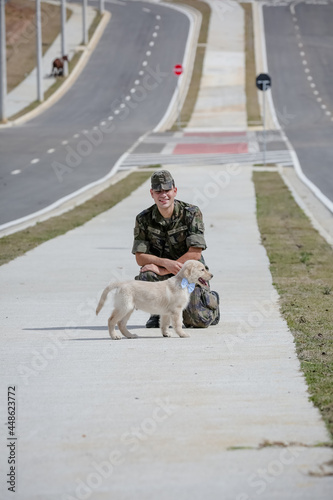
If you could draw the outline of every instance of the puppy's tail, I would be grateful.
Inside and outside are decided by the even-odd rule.
[[[102,293],[102,294],[97,307],[96,310],[96,315],[98,315],[103,306],[108,295],[111,290],[118,287],[119,283],[112,283],[106,287]]]

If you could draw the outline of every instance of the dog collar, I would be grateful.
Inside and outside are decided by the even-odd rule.
[[[195,283],[189,283],[187,279],[185,278],[183,278],[181,284],[181,286],[183,289],[187,287],[189,293],[192,293],[195,288]]]

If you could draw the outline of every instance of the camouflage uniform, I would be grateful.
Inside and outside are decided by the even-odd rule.
[[[134,240],[132,253],[140,252],[154,255],[158,257],[176,260],[186,253],[190,247],[205,249],[206,245],[204,234],[204,225],[201,212],[198,207],[175,199],[173,216],[169,219],[165,219],[160,213],[155,204],[142,212],[137,216],[134,231]],[[218,302],[215,292],[210,292],[209,285],[206,287],[197,285],[191,295],[189,305],[183,313],[183,319],[186,327],[205,327],[218,322],[219,314]],[[141,273],[134,279],[146,281],[160,281],[165,280],[173,276],[172,274],[161,276],[151,271]],[[205,263],[202,256],[201,261]]]

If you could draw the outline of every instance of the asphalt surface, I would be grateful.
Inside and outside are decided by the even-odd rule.
[[[280,124],[295,149],[304,173],[329,199],[333,201],[333,87],[332,83],[333,65],[333,2],[326,5],[298,3],[295,7],[295,15],[288,6],[264,6],[263,10],[267,51],[268,68],[272,79],[272,92],[275,107]]]
[[[164,115],[174,91],[177,82],[172,70],[175,63],[182,61],[189,28],[189,21],[186,15],[172,9],[150,3],[136,2],[122,3],[105,3],[105,8],[111,10],[112,18],[87,65],[74,85],[57,103],[44,113],[22,126],[0,130],[0,225],[30,214],[47,206],[61,198],[109,173],[122,154],[142,135],[156,126]]]

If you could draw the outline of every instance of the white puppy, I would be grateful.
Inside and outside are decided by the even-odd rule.
[[[193,290],[196,283],[209,281],[213,276],[205,267],[201,262],[194,260],[188,260],[184,264],[179,272],[174,276],[164,281],[154,282],[136,281],[118,282],[110,284],[103,292],[96,310],[97,315],[103,306],[108,294],[111,290],[116,289],[113,312],[108,320],[108,327],[111,338],[115,340],[123,338],[120,334],[115,331],[115,325],[117,324],[121,333],[128,338],[137,338],[137,335],[133,334],[127,329],[126,325],[134,309],[139,309],[154,314],[160,315],[160,325],[163,336],[170,337],[168,329],[171,322],[177,334],[181,337],[189,337],[190,335],[182,329],[182,312],[186,307],[189,301],[191,291]]]

